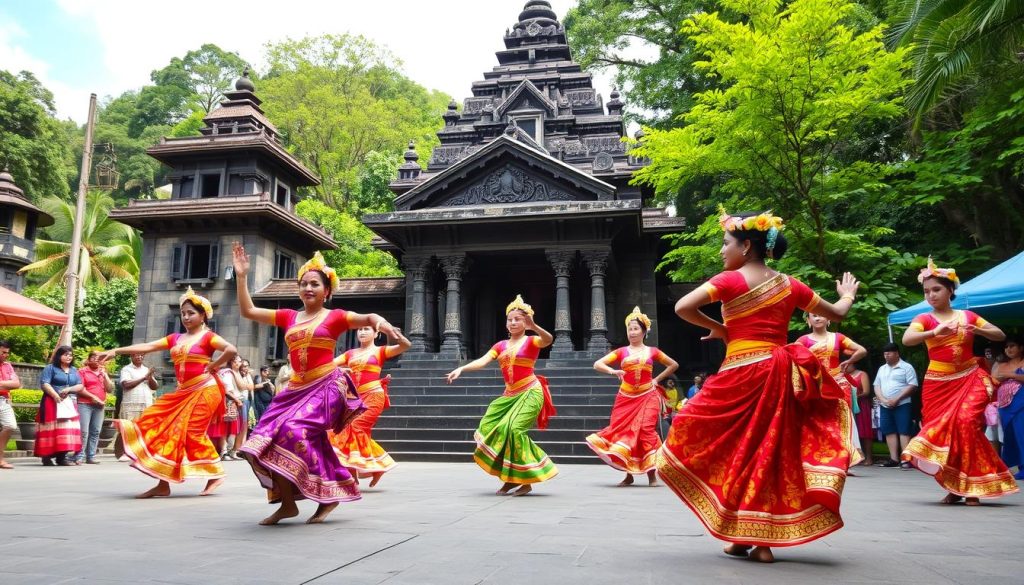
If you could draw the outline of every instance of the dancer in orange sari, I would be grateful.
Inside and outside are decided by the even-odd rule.
[[[721,255],[726,270],[678,301],[675,310],[682,319],[711,331],[704,339],[721,339],[727,342],[726,356],[718,374],[709,377],[700,392],[678,412],[657,460],[659,475],[697,515],[714,537],[731,542],[724,552],[769,563],[774,560],[770,547],[799,545],[831,533],[842,526],[839,507],[850,456],[845,438],[851,424],[848,396],[808,350],[800,344],[786,344],[788,324],[795,308],[811,311],[838,322],[851,308],[859,284],[848,272],[836,286],[841,299],[835,304],[825,301],[798,280],[766,267],[765,258],[781,258],[786,248],[781,219],[770,215],[732,217],[723,212],[721,223],[725,232]],[[721,301],[724,325],[703,314],[699,307]]]
[[[620,384],[608,427],[586,437],[587,445],[609,466],[626,473],[625,477],[618,485],[622,487],[634,484],[632,474],[647,474],[650,487],[657,485],[655,470],[656,453],[662,444],[657,432],[658,417],[662,409],[662,391],[659,384],[678,368],[678,364],[658,349],[643,344],[651,325],[650,318],[635,307],[625,320],[629,345],[615,350],[594,363],[594,368],[600,372],[617,376]],[[665,367],[658,376],[653,377],[653,366],[656,361]],[[611,365],[619,363],[621,369],[613,369]]]
[[[336,366],[349,368],[358,394],[367,409],[339,433],[331,433],[330,440],[340,461],[357,478],[372,477],[369,487],[374,487],[385,473],[397,466],[392,458],[371,436],[372,430],[383,410],[390,406],[387,389],[381,378],[382,367],[386,360],[396,357],[411,347],[411,342],[395,328],[397,344],[378,346],[373,343],[377,334],[373,327],[365,326],[358,329],[357,338],[360,343],[359,348],[349,350],[335,358],[334,362]]]
[[[850,404],[853,415],[859,414],[858,393],[861,389],[860,379],[853,379],[850,375],[855,363],[867,355],[867,350],[841,333],[828,332],[829,320],[822,316],[807,312],[806,321],[813,331],[798,338],[796,342],[808,348],[836,381],[851,397]],[[853,423],[850,430],[850,449],[855,455],[850,462],[851,466],[859,464],[864,458],[864,454],[860,449],[860,438],[857,425]],[[846,360],[842,360],[844,355],[849,356]]]
[[[124,440],[125,455],[132,461],[131,466],[159,480],[157,486],[136,497],[141,498],[170,496],[170,482],[181,483],[188,478],[206,478],[207,485],[200,495],[210,495],[223,481],[224,472],[217,450],[206,434],[210,421],[224,409],[224,391],[215,373],[237,354],[235,347],[207,328],[206,323],[214,315],[210,301],[198,295],[189,287],[180,300],[180,319],[187,333],[176,333],[152,342],[113,349],[100,354],[103,361],[122,354],[137,354],[169,350],[178,384],[177,391],[161,396],[135,420],[115,419],[115,424]],[[216,351],[222,352],[216,360],[211,359]]]
[[[984,408],[992,400],[993,383],[981,361],[972,355],[975,334],[997,342],[1007,337],[999,328],[972,312],[952,309],[950,303],[960,282],[954,270],[937,268],[929,257],[928,266],[921,271],[919,279],[923,286],[925,298],[933,312],[916,316],[902,338],[906,346],[926,344],[930,360],[922,390],[922,428],[903,451],[902,458],[931,476],[949,493],[941,502],[950,505],[966,498],[966,505],[980,505],[979,498],[993,498],[1017,492],[1018,488],[1008,469],[984,434]]]

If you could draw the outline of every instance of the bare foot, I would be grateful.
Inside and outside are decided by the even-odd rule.
[[[204,496],[212,495],[217,488],[224,482],[224,478],[218,478],[209,480],[205,488],[199,495]]]
[[[970,506],[980,506],[981,504],[979,498],[975,497],[968,497],[965,501],[965,505]]]
[[[260,525],[268,526],[277,524],[281,520],[297,516],[299,511],[295,503],[291,501],[290,505],[282,504],[276,512],[259,522]]]
[[[529,484],[523,484],[522,486],[515,490],[512,494],[513,497],[524,496],[529,494],[532,490],[532,486]]]
[[[161,481],[156,486],[151,489],[136,496],[136,499],[146,499],[154,497],[166,497],[170,496],[170,492],[169,483]]]
[[[948,493],[940,502],[942,504],[948,505],[956,503],[963,499],[963,497],[952,493]]]
[[[368,487],[372,488],[373,487],[379,482],[383,475],[382,471],[377,473],[373,473],[372,476],[371,482],[370,482]]]
[[[737,543],[733,543],[723,549],[723,552],[728,555],[738,557],[747,557],[749,552],[752,547],[748,545],[742,545]]]
[[[501,488],[496,492],[496,495],[503,496],[509,495],[510,491],[518,485],[510,482],[505,482]]]
[[[659,485],[655,471],[651,471],[647,473],[648,477],[649,487],[656,487]]]
[[[619,487],[626,487],[632,485],[634,482],[633,478],[631,474],[627,474],[623,480],[616,486]]]
[[[339,505],[336,501],[335,503],[325,504],[320,504],[313,516],[312,516],[305,522],[308,524],[316,524],[323,523],[331,512]]]
[[[774,563],[774,556],[770,548],[758,546],[753,549],[749,554],[749,558],[758,562],[765,563]]]

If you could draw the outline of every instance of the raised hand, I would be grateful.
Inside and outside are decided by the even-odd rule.
[[[233,244],[232,250],[234,271],[237,276],[242,277],[246,276],[250,268],[250,260],[241,243],[236,241]]]
[[[860,282],[856,280],[851,273],[845,272],[843,275],[841,280],[836,280],[836,289],[840,297],[847,296],[855,296],[859,287]]]
[[[623,380],[626,374],[625,370],[618,369],[617,370],[613,370],[612,373],[614,375],[621,381]]]
[[[702,341],[707,341],[715,339],[720,339],[727,343],[728,341],[728,336],[726,328],[723,325],[719,324],[713,328],[709,330],[709,334],[702,337],[701,338]]]
[[[532,316],[524,311],[522,311],[524,325],[527,330],[534,330],[535,332],[536,325]]]
[[[98,353],[98,360],[101,365],[102,364],[114,358],[116,354],[115,355],[115,350],[109,350]]]
[[[460,367],[450,372],[446,376],[446,380],[448,384],[452,384],[454,381],[458,379],[462,372],[462,368]]]

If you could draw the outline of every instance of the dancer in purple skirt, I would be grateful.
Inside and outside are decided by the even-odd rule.
[[[377,314],[364,315],[339,309],[326,309],[324,304],[338,284],[338,277],[318,252],[298,271],[298,291],[305,310],[297,311],[288,309],[270,310],[255,307],[248,292],[246,276],[251,264],[243,248],[237,241],[232,249],[237,286],[237,295],[242,317],[284,329],[293,374],[285,387],[274,398],[241,450],[262,485],[268,489],[270,503],[280,503],[279,510],[259,523],[270,525],[299,514],[296,500],[311,499],[320,505],[306,523],[322,523],[339,502],[361,499],[355,479],[339,461],[328,439],[328,430],[338,432],[365,408],[357,396],[351,379],[333,364],[336,339],[347,329],[370,326],[393,337],[397,334],[391,325]]]

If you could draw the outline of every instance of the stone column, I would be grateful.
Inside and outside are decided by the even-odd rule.
[[[425,288],[426,305],[425,316],[426,321],[425,326],[425,339],[426,351],[433,352],[436,347],[438,335],[438,293],[435,289],[433,272],[434,273],[433,267],[428,267]]]
[[[461,359],[461,346],[462,328],[460,316],[460,288],[462,279],[466,266],[466,254],[455,254],[457,255],[441,256],[439,260],[446,277],[447,283],[445,305],[445,318],[442,343],[440,353],[446,354],[457,359]]]
[[[607,250],[593,250],[583,252],[583,258],[588,268],[591,279],[591,303],[590,334],[587,346],[588,350],[596,352],[604,352],[608,351],[606,309],[604,283],[604,278],[606,273],[609,253]]]
[[[426,310],[425,284],[429,259],[424,257],[404,257],[402,265],[407,277],[407,283],[411,284],[412,298],[412,304],[411,319],[408,330],[408,337],[411,343],[410,352],[417,353],[422,353],[426,351],[426,321],[428,317]]]
[[[555,338],[552,347],[552,353],[566,354],[574,350],[571,335],[570,297],[569,286],[569,279],[576,257],[576,251],[550,251],[546,254],[556,277],[556,298],[554,332]]]

